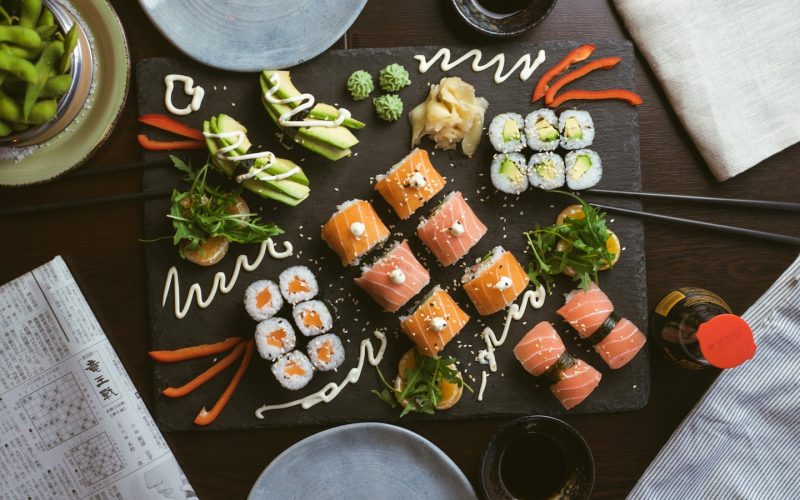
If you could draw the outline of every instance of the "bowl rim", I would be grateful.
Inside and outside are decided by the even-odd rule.
[[[498,38],[505,38],[517,36],[539,25],[553,10],[558,0],[548,0],[550,4],[544,13],[533,21],[524,25],[518,29],[513,31],[495,31],[487,29],[475,22],[473,18],[465,13],[465,12],[460,6],[464,2],[457,0],[451,0],[451,4],[461,19],[472,29],[482,34]],[[509,18],[517,16],[519,12],[507,17]]]

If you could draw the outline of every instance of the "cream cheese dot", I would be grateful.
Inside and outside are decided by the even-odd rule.
[[[500,291],[504,291],[510,288],[513,284],[512,280],[507,276],[501,276],[495,284],[494,283],[494,288]]]
[[[463,225],[460,221],[457,221],[453,223],[453,225],[449,228],[449,232],[450,232],[452,236],[456,236],[457,237],[462,235],[465,233],[465,229]]]
[[[406,280],[406,275],[401,269],[395,269],[390,272],[388,276],[391,283],[398,285],[402,285]]]
[[[440,332],[447,328],[447,321],[443,318],[438,316],[431,319],[430,324],[431,328],[435,331]]]
[[[416,172],[410,176],[409,175],[408,182],[408,186],[419,189],[426,187],[426,180],[423,174]]]
[[[365,234],[366,227],[361,221],[355,221],[350,226],[350,232],[355,238],[359,238]]]

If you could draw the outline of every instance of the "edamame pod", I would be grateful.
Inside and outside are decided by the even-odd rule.
[[[22,113],[19,104],[12,98],[0,91],[0,119],[12,122],[22,122]]]
[[[49,78],[46,83],[40,94],[39,98],[58,98],[68,91],[72,82],[72,76],[69,74],[63,74]]]
[[[27,130],[31,126],[28,124],[17,122],[11,122],[9,125],[14,132],[21,132]]]
[[[50,99],[46,100],[42,100],[35,103],[32,109],[29,117],[25,122],[35,125],[46,123],[54,117],[56,113],[58,104],[55,99]]]
[[[17,46],[36,49],[41,47],[42,43],[42,40],[39,34],[33,29],[21,26],[0,26],[0,41],[5,42],[9,42]]]
[[[0,70],[6,71],[11,74],[16,76],[27,83],[36,83],[38,80],[38,73],[35,66],[28,61],[5,52],[0,52]]]
[[[47,26],[56,24],[54,16],[52,12],[49,8],[44,7],[37,23],[37,26]]]
[[[62,57],[64,50],[64,44],[58,40],[53,42],[48,42],[42,52],[42,54],[36,64],[36,68],[38,75],[37,83],[29,84],[26,89],[23,104],[23,118],[28,122],[32,109],[47,81],[48,77]]]
[[[4,137],[7,136],[12,133],[12,129],[9,125],[2,121],[0,121],[0,137]]]
[[[40,26],[35,28],[35,30],[39,35],[42,39],[49,39],[56,31],[58,29],[56,25],[48,25],[44,26]]]
[[[14,45],[10,45],[7,43],[0,43],[0,50],[1,50],[17,57],[30,60],[33,59],[37,59],[41,53],[41,49],[35,49],[25,48]]]
[[[69,70],[71,66],[72,54],[77,45],[77,27],[74,23],[71,28],[67,33],[64,40],[64,45],[65,49],[59,65],[59,72],[64,73]]]
[[[21,0],[20,5],[20,19],[19,24],[22,26],[31,28],[35,27],[42,11],[42,0]]]

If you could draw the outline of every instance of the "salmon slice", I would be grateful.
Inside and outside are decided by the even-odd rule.
[[[550,386],[551,391],[560,402],[565,409],[569,410],[583,401],[589,396],[598,385],[602,377],[601,373],[591,366],[580,359],[576,359],[573,366],[564,370],[559,373],[560,380],[554,384]]]
[[[298,364],[293,361],[289,361],[284,368],[284,374],[287,376],[301,376],[306,374],[305,370]]]
[[[411,315],[401,318],[401,328],[418,347],[423,354],[430,356],[436,356],[452,338],[456,336],[469,320],[469,316],[463,311],[447,292],[436,286]]]
[[[595,350],[611,369],[616,369],[621,368],[637,355],[646,342],[646,337],[633,323],[623,317],[617,323],[610,333],[601,341],[595,345]]]
[[[309,309],[302,312],[302,320],[306,327],[322,328],[323,324],[322,320],[317,312],[311,309]]]
[[[441,191],[446,183],[446,181],[431,164],[427,150],[415,149],[413,151],[389,170],[386,175],[378,175],[375,188],[395,211],[401,219],[407,219],[419,208]]]
[[[466,202],[460,192],[456,191],[449,194],[444,201],[433,213],[429,219],[421,221],[417,229],[418,236],[442,265],[448,266],[460,260],[487,233],[487,228],[478,218]]]
[[[430,281],[429,273],[415,257],[406,240],[404,240],[392,248],[376,262],[370,266],[364,266],[362,275],[353,281],[363,289],[387,312],[396,312],[422,290]],[[401,275],[396,274],[399,269]]]
[[[496,247],[487,259],[468,269],[462,279],[462,286],[480,314],[485,315],[493,314],[505,308],[515,300],[529,284],[529,278],[520,264],[511,252],[506,251],[501,247]]]
[[[299,277],[295,276],[290,282],[288,286],[288,291],[292,294],[309,292],[310,290],[307,283]]]
[[[613,312],[613,305],[604,292],[591,282],[588,290],[584,291],[579,289],[575,290],[568,295],[565,305],[555,311],[576,330],[581,338],[587,338],[593,334]]]
[[[256,307],[260,309],[264,307],[266,304],[271,303],[272,299],[272,295],[268,287],[264,287],[256,296]]]
[[[337,207],[338,211],[334,214],[322,228],[321,236],[328,246],[338,254],[343,265],[356,265],[362,256],[387,239],[390,233],[370,203],[366,201],[357,199],[346,202]]]
[[[282,329],[278,329],[268,334],[266,340],[267,344],[271,345],[280,349],[284,347],[285,343],[284,340],[286,337],[286,331]]]
[[[317,355],[319,360],[323,363],[329,363],[331,359],[332,353],[332,347],[329,342],[325,341],[317,350]]]
[[[564,344],[554,328],[549,322],[542,321],[529,331],[514,348],[513,352],[516,358],[528,372],[535,376],[542,376],[566,351]]]

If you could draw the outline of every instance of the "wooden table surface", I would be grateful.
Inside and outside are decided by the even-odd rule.
[[[141,242],[143,223],[141,204],[129,203],[2,219],[0,228],[6,242],[0,246],[0,282],[6,282],[60,254],[64,256],[146,403],[151,407],[153,395],[146,308],[144,252]],[[686,285],[706,287],[717,292],[740,314],[759,297],[797,255],[797,249],[657,223],[645,225],[648,299],[651,307],[672,287]],[[651,71],[637,53],[636,89],[645,100],[639,111],[643,190],[731,197],[745,197],[800,202],[800,149],[797,145],[769,159],[751,171],[720,185],[713,179],[672,110]],[[596,463],[595,498],[621,498],[627,493],[717,373],[684,373],[655,354],[650,404],[641,411],[618,414],[574,416],[564,419],[579,430],[593,450]],[[263,468],[284,449],[321,428],[166,434],[167,440],[201,498],[243,498]],[[468,46],[486,41],[462,26],[447,1],[416,0],[396,1],[371,0],[338,47],[382,47],[412,45]],[[526,40],[629,38],[609,1],[560,0],[551,15],[539,26],[521,37]],[[439,445],[476,485],[481,455],[492,434],[506,422],[502,419],[448,423],[409,424],[409,428]],[[76,180],[64,180],[25,189],[0,189],[0,207],[135,192],[141,188],[140,174],[131,172]],[[652,202],[644,209],[800,236],[796,216],[752,210],[709,209]],[[183,57],[153,28],[136,1],[112,1],[125,25],[133,61],[154,56]],[[112,136],[84,168],[99,168],[138,161],[136,98],[129,96],[123,116]],[[702,115],[697,117],[694,126],[704,126]]]

